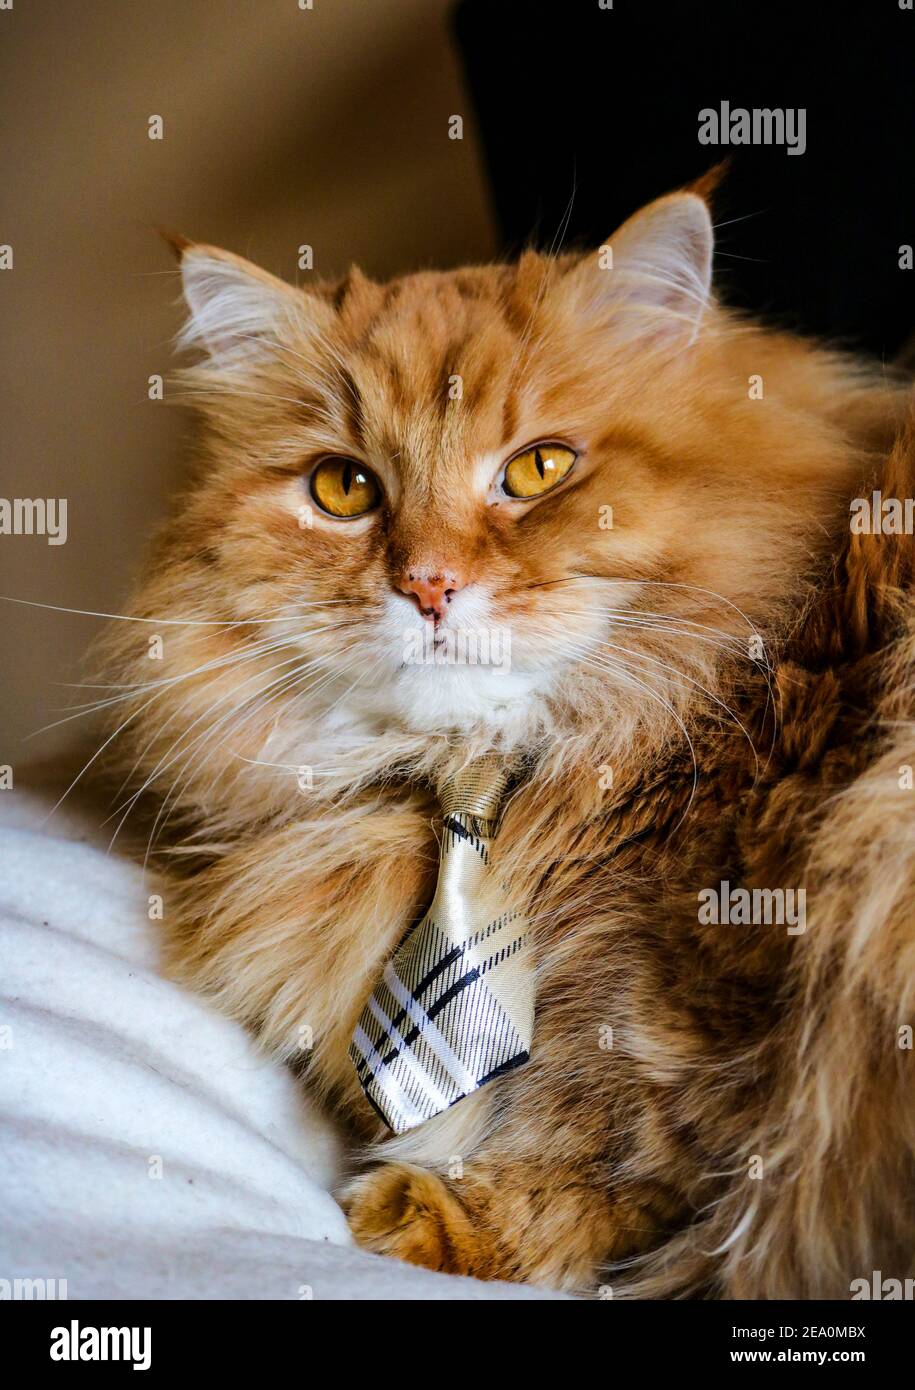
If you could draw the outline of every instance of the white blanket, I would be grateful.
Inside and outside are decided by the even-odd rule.
[[[330,1194],[340,1161],[332,1125],[307,1101],[287,1070],[259,1055],[244,1031],[157,974],[155,924],[147,919],[148,885],[138,867],[104,850],[90,821],[63,810],[44,821],[52,799],[14,789],[0,796],[0,1280],[65,1281],[69,1298],[396,1299],[511,1299],[549,1296],[532,1290],[429,1273],[354,1249],[342,1213]]]

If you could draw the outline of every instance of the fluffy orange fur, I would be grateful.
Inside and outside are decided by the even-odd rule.
[[[343,1194],[355,1235],[366,1247],[437,1268],[581,1290],[610,1282],[619,1293],[848,1296],[850,1281],[876,1267],[902,1277],[915,1249],[915,1082],[897,1030],[913,1020],[913,792],[899,789],[898,766],[911,762],[911,538],[848,538],[849,501],[872,485],[911,490],[912,440],[891,447],[905,411],[901,387],[853,359],[744,320],[718,305],[709,289],[712,229],[704,198],[688,191],[652,203],[609,239],[612,254],[525,255],[515,264],[411,275],[381,286],[354,270],[340,283],[295,290],[225,251],[185,244],[180,253],[190,315],[184,342],[200,359],[183,380],[202,422],[196,477],[159,537],[130,615],[109,637],[106,659],[119,689],[117,755],[129,778],[124,813],[150,808],[149,848],[168,865],[164,951],[168,970],[255,1030],[268,1048],[294,1063],[352,1128],[363,1168]],[[532,1060],[406,1136],[386,1139],[362,1095],[346,1051],[361,1008],[395,946],[429,901],[437,867],[436,779],[477,752],[514,752],[525,766],[497,841],[501,872],[536,927],[539,986]],[[511,671],[403,663],[403,637],[427,623],[401,585],[410,572],[453,575],[458,589],[442,623],[511,631]],[[719,883],[807,888],[808,930],[699,923],[696,893]],[[380,480],[382,506],[348,523],[323,515],[308,492],[309,471],[326,455],[356,459]],[[578,455],[569,477],[539,499],[514,501],[498,485],[506,459],[536,440],[560,441]],[[152,679],[148,635],[164,639]]]

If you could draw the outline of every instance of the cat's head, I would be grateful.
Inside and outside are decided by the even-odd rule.
[[[790,519],[798,477],[821,489],[828,465],[823,427],[827,380],[809,352],[735,323],[710,298],[713,228],[704,198],[687,192],[664,197],[632,218],[598,250],[551,257],[528,252],[517,263],[412,275],[379,285],[354,269],[341,283],[293,288],[226,251],[189,243],[182,248],[181,267],[189,316],[182,341],[201,358],[184,379],[204,419],[204,456],[196,486],[172,523],[168,590],[178,611],[230,624],[236,643],[269,636],[301,652],[300,666],[279,667],[271,714],[295,706],[365,727],[434,733],[482,728],[524,730],[547,706],[574,708],[591,676],[609,700],[626,695],[646,708],[687,638],[700,666],[745,624],[737,609],[778,588],[778,576],[804,543]]]

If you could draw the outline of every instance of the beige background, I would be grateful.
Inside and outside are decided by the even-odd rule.
[[[354,260],[375,275],[492,256],[494,237],[470,108],[449,28],[449,0],[313,0],[313,10],[298,10],[298,0],[66,0],[14,0],[13,11],[0,11],[1,242],[14,246],[14,270],[0,273],[0,420],[0,497],[68,497],[69,540],[54,548],[42,537],[0,537],[0,594],[83,609],[118,612],[145,540],[180,475],[182,411],[147,400],[147,377],[170,369],[169,341],[180,322],[175,264],[151,228],[160,225],[231,248],[294,280],[298,245],[314,246],[317,272],[333,276]],[[57,716],[71,694],[57,683],[79,678],[79,657],[100,625],[96,620],[11,605],[0,602],[0,764],[56,755],[77,725],[22,739]],[[164,117],[165,140],[149,141],[146,121],[153,113]],[[448,139],[448,116],[464,115],[464,141]]]

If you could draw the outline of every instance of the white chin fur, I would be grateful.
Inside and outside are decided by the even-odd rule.
[[[474,727],[489,726],[503,729],[522,725],[530,718],[532,706],[546,684],[544,674],[468,666],[405,666],[381,679],[375,688],[355,690],[346,702],[360,719],[382,726],[392,726],[413,732],[464,731]]]

